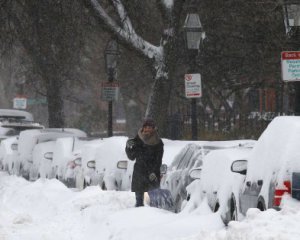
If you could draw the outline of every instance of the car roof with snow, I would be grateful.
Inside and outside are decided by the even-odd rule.
[[[259,178],[271,178],[273,174],[280,174],[279,171],[285,172],[290,169],[296,169],[300,170],[300,153],[299,149],[300,139],[300,117],[292,116],[281,116],[275,118],[268,126],[256,143],[250,156],[247,169],[247,179],[251,180]]]
[[[30,113],[25,111],[12,109],[0,109],[0,120],[1,122],[4,121],[21,120],[33,122],[33,115]]]

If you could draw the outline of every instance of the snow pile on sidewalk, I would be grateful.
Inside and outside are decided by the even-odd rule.
[[[250,209],[244,221],[240,222],[231,222],[226,229],[217,213],[212,213],[204,201],[194,212],[176,214],[159,209],[148,207],[134,208],[134,194],[130,192],[103,191],[98,187],[89,187],[81,192],[66,188],[61,182],[54,179],[50,180],[40,179],[33,183],[15,176],[10,176],[0,171],[0,240],[80,240],[84,239],[91,240],[109,240],[154,240],[187,239],[191,240],[216,239],[254,239],[274,239],[278,240],[289,239],[299,239],[300,231],[298,226],[300,221],[300,202],[285,197],[283,210],[279,212],[272,210],[261,212],[255,209]]]

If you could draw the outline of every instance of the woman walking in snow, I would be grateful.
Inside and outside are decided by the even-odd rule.
[[[160,184],[160,168],[162,163],[163,151],[163,143],[159,136],[156,128],[155,123],[152,119],[146,119],[143,123],[142,129],[139,129],[137,136],[127,141],[125,150],[127,155],[130,160],[136,160],[133,173],[131,188],[132,192],[135,192],[136,198],[136,207],[144,206],[144,192],[147,192],[152,189],[159,188]]]

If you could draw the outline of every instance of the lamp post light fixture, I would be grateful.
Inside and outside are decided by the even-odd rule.
[[[283,0],[282,4],[283,8],[284,17],[284,21],[286,29],[286,32],[289,37],[292,37],[299,34],[300,24],[300,1],[298,0]]]
[[[190,66],[190,73],[195,73],[196,69],[196,58],[200,49],[202,40],[203,40],[204,36],[205,33],[202,31],[202,27],[199,16],[197,13],[188,13],[186,17],[185,22],[183,28],[185,33],[185,37],[186,47],[189,51],[191,55],[192,60],[192,64]],[[197,108],[196,103],[196,98],[191,98],[191,120],[192,140],[197,140],[198,138]]]
[[[108,42],[105,51],[105,64],[106,70],[108,77],[108,83],[112,84],[112,83],[116,77],[118,58],[120,54],[119,49],[119,47],[117,41],[113,39]],[[113,111],[113,101],[112,99],[108,101],[108,126],[107,131],[108,137],[114,136],[113,135],[113,123],[112,119]]]
[[[199,15],[196,13],[188,13],[186,17],[185,22],[183,28],[185,32],[185,36],[186,44],[187,49],[192,50],[199,50],[200,48],[201,40],[203,39],[203,35],[204,33],[202,30],[202,25],[200,21]]]

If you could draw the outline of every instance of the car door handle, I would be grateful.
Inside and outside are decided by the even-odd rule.
[[[251,186],[251,182],[249,181],[247,181],[246,184],[247,187],[250,187]]]

